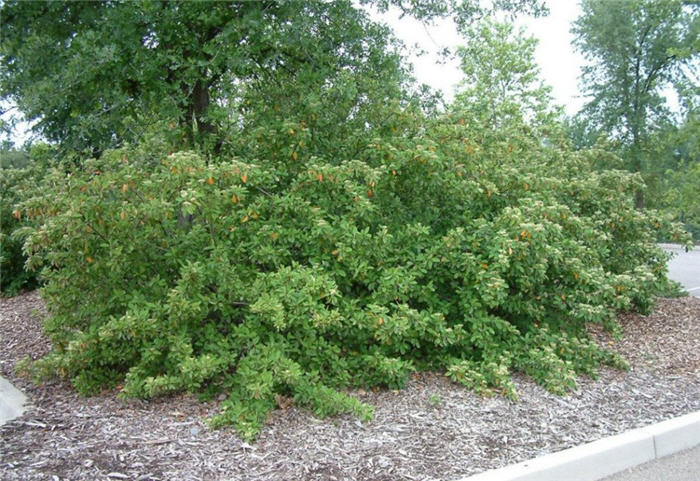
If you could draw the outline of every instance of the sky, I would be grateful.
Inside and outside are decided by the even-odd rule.
[[[571,24],[580,14],[578,0],[557,0],[547,2],[550,12],[549,16],[536,19],[524,16],[515,21],[516,25],[525,29],[526,33],[538,39],[539,43],[536,52],[535,59],[540,67],[544,83],[552,87],[555,102],[564,106],[569,115],[576,113],[583,106],[583,99],[579,97],[578,79],[584,60],[582,56],[574,51],[572,44],[573,37],[569,31]],[[453,49],[460,44],[460,39],[452,20],[443,20],[432,25],[426,25],[409,17],[399,18],[398,11],[391,11],[384,14],[373,13],[373,17],[391,26],[397,36],[409,47],[417,45],[428,54],[418,57],[413,54],[410,58],[414,66],[414,74],[419,81],[442,91],[447,100],[453,98],[455,87],[461,79],[458,60],[454,60],[440,65],[439,51],[446,47]]]

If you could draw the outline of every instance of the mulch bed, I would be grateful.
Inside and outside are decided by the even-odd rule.
[[[622,314],[620,318],[624,336],[619,342],[602,337],[629,360],[633,368],[627,373],[605,368],[598,380],[580,379],[578,389],[565,397],[552,395],[524,376],[514,376],[521,401],[512,403],[502,397],[482,398],[434,373],[417,373],[401,391],[356,391],[357,397],[376,406],[374,421],[364,424],[350,415],[321,420],[294,405],[275,412],[254,445],[242,442],[232,429],[210,430],[203,419],[216,412],[218,402],[202,403],[192,396],[184,395],[149,402],[116,400],[114,391],[90,398],[79,397],[68,384],[57,381],[38,386],[14,374],[14,363],[27,355],[37,359],[51,348],[39,327],[44,307],[37,293],[30,293],[0,301],[0,373],[25,392],[32,402],[23,416],[0,427],[0,477],[4,480],[300,480],[450,480],[574,446],[687,413],[700,410],[700,298],[660,299],[652,315]]]

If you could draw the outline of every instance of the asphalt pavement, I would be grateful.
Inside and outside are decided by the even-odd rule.
[[[669,272],[669,278],[680,282],[687,292],[694,297],[700,297],[700,247],[696,247],[692,250],[687,252],[679,245],[667,244],[662,244],[663,249],[673,254],[673,258],[669,262],[668,268]]]
[[[605,478],[600,481],[700,481],[700,446],[695,447],[642,465],[637,466]]]

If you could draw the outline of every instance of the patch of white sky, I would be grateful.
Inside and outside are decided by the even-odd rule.
[[[527,35],[535,37],[539,41],[535,54],[535,59],[541,70],[541,77],[545,84],[551,87],[555,102],[564,106],[567,114],[572,115],[580,110],[585,100],[580,94],[578,78],[585,59],[572,47],[573,36],[570,32],[571,24],[580,14],[579,0],[557,0],[547,2],[550,13],[544,17],[535,18],[523,15],[516,18],[514,22],[517,27],[522,27]],[[397,8],[382,14],[371,10],[371,17],[391,27],[398,38],[404,42],[409,49],[416,46],[425,53],[421,55],[411,54],[408,59],[414,65],[414,75],[418,81],[442,92],[446,100],[452,100],[457,87],[462,78],[459,61],[453,58],[446,61],[439,53],[446,48],[454,51],[463,41],[451,19],[442,19],[429,25],[406,16],[402,18]]]

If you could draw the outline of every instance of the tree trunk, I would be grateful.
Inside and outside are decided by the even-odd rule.
[[[636,130],[633,134],[633,140],[631,156],[631,165],[632,171],[641,175],[642,169],[642,163],[640,143]],[[638,189],[635,193],[635,207],[639,210],[644,209],[644,195],[642,189]]]
[[[196,129],[200,136],[207,136],[214,131],[214,127],[206,118],[207,111],[210,103],[210,95],[209,90],[202,79],[198,79],[195,84],[192,91],[187,111],[188,117],[188,121],[192,122],[193,131]]]

